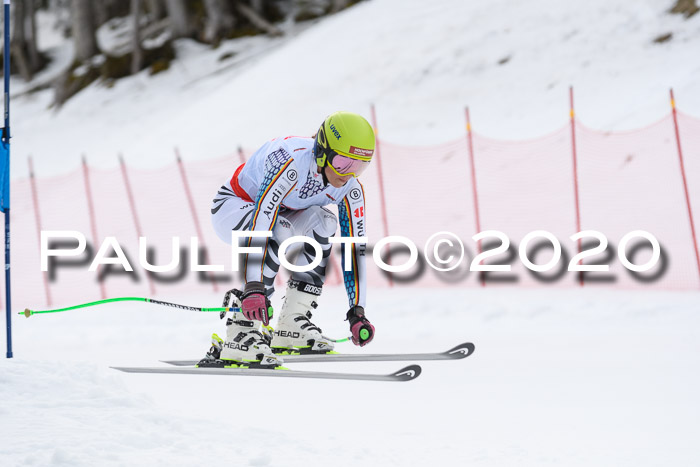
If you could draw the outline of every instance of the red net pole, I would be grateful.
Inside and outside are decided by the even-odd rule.
[[[94,206],[89,177],[89,171],[85,155],[83,155],[82,160],[84,181],[87,201],[88,205],[88,211],[92,236],[95,248],[99,248],[98,243],[97,229]],[[107,298],[105,283],[99,279],[99,265],[96,271],[101,293],[101,297],[103,300]]]
[[[378,129],[375,108],[373,103],[371,107],[372,125],[374,128],[376,143],[374,160],[375,158],[378,169],[378,172],[381,204],[382,216],[384,231],[384,236],[388,238],[388,223],[387,216],[383,174],[381,162],[380,149],[380,141],[378,137]],[[389,285],[393,288],[393,281],[391,275],[388,275]],[[387,255],[387,264],[390,264],[390,257]]]
[[[122,154],[119,155],[119,160],[125,186],[134,224],[139,240],[143,235],[142,229],[140,224],[132,190],[126,166]],[[147,272],[146,277],[148,281],[150,293],[155,296],[155,286],[151,277]]]
[[[197,234],[202,246],[208,251],[204,242],[204,236],[197,215],[195,205],[186,174],[184,166],[182,162],[178,148],[176,146],[175,152],[180,173],[193,220]],[[215,280],[213,280],[213,276],[211,272],[207,270],[207,274],[212,280],[212,284],[215,292],[218,292],[218,286]]]
[[[580,232],[581,230],[580,210],[579,191],[578,179],[577,158],[575,122],[574,99],[573,88],[571,85],[569,90],[570,104],[570,118],[571,132],[573,176],[574,192],[575,206],[576,232]],[[582,287],[584,284],[584,277],[582,272],[579,272],[579,282]],[[581,239],[579,238],[577,242],[578,253],[580,253],[582,248]]]
[[[470,164],[474,210],[476,229],[476,233],[481,232],[480,215],[479,209],[478,194],[476,173],[473,144],[473,139],[469,108],[467,106],[465,109],[466,121],[467,141]],[[482,248],[481,239],[477,243],[477,248],[478,254],[482,254]],[[480,282],[482,287],[486,286],[484,274],[480,274],[481,278]]]
[[[688,213],[696,260],[696,261],[700,278],[700,256],[697,239],[691,204],[688,188],[683,156],[676,110],[674,94],[671,88],[670,93],[671,105],[678,153],[682,178]]]
[[[35,215],[35,221],[37,233],[37,238],[41,243],[41,235],[42,225],[39,207],[38,194],[35,177],[32,158],[31,155],[28,159],[29,170],[31,190],[33,207]],[[47,307],[50,308],[53,306],[50,290],[47,271],[42,272]]]

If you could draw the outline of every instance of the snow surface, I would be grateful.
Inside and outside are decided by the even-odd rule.
[[[51,90],[13,99],[13,175],[27,176],[26,156],[33,155],[38,176],[69,171],[77,167],[84,152],[92,165],[117,166],[117,153],[122,151],[129,165],[158,167],[173,161],[173,146],[179,146],[186,160],[212,158],[235,152],[238,145],[254,148],[275,135],[312,134],[326,115],[341,108],[369,116],[369,104],[376,103],[380,135],[388,141],[410,144],[435,144],[464,136],[464,105],[470,105],[475,131],[504,139],[533,138],[564,126],[568,121],[568,86],[575,86],[578,118],[589,126],[606,130],[636,128],[657,120],[669,113],[668,89],[674,86],[679,107],[692,115],[700,115],[700,14],[688,19],[668,13],[674,0],[594,0],[583,2],[494,0],[489,2],[470,0],[374,0],[361,3],[291,35],[292,40],[259,37],[230,41],[215,50],[186,40],[178,43],[178,59],[168,71],[152,77],[145,71],[135,77],[119,80],[112,88],[96,83],[69,101],[62,109],[48,109],[54,96]],[[672,40],[658,45],[653,39],[672,31]],[[232,59],[220,61],[228,52],[238,52]],[[65,49],[69,42],[51,50]]]
[[[160,359],[190,359],[204,355],[211,331],[224,332],[217,315],[167,309],[151,305],[115,305],[15,320],[16,359],[0,361],[0,465],[112,466],[116,465],[183,466],[212,464],[266,466],[352,465],[623,466],[695,465],[699,456],[697,440],[700,435],[700,378],[696,370],[700,364],[700,301],[696,293],[669,293],[489,289],[483,290],[374,290],[369,315],[377,327],[377,338],[365,352],[445,350],[463,341],[474,341],[477,350],[468,359],[454,362],[423,362],[423,375],[409,383],[354,382],[256,378],[125,374],[106,368],[111,365],[155,366]],[[316,320],[328,335],[339,337],[348,333],[337,307],[345,303],[342,290],[325,293]],[[294,368],[386,373],[399,369],[403,363],[294,364]],[[189,298],[186,303],[210,303],[212,298]],[[350,344],[341,344],[341,351],[357,352]]]

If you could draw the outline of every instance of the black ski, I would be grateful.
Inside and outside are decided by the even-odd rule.
[[[417,365],[410,365],[402,369],[390,374],[343,373],[339,372],[311,371],[303,371],[284,369],[227,368],[167,367],[111,367],[117,370],[130,373],[206,375],[245,376],[257,376],[326,379],[369,381],[379,381],[402,382],[412,381],[421,374],[421,367]]]
[[[474,352],[475,348],[473,343],[468,342],[456,346],[451,349],[444,352],[422,353],[401,353],[379,354],[308,354],[280,355],[285,363],[338,362],[390,361],[417,361],[440,360],[456,360],[463,359],[469,356]],[[162,362],[172,365],[182,367],[196,365],[199,360],[170,360]]]

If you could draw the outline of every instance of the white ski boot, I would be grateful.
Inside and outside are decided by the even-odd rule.
[[[223,362],[223,366],[241,366],[261,368],[273,368],[283,365],[283,360],[272,352],[270,345],[271,336],[259,331],[261,322],[246,319],[241,312],[234,312],[232,318],[227,319],[227,336],[222,345],[219,358]]]
[[[312,315],[311,311],[318,307],[317,301],[321,291],[321,287],[290,279],[279,318],[272,339],[270,346],[273,352],[280,354],[313,353],[327,353],[332,351],[335,343],[322,335],[322,330],[310,321]]]

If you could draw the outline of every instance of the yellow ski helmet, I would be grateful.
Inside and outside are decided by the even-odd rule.
[[[365,170],[372,158],[375,147],[375,135],[371,126],[362,116],[350,112],[340,111],[332,114],[325,119],[317,133],[314,146],[314,155],[318,166],[322,168],[328,165],[339,175],[352,175],[356,177]]]

